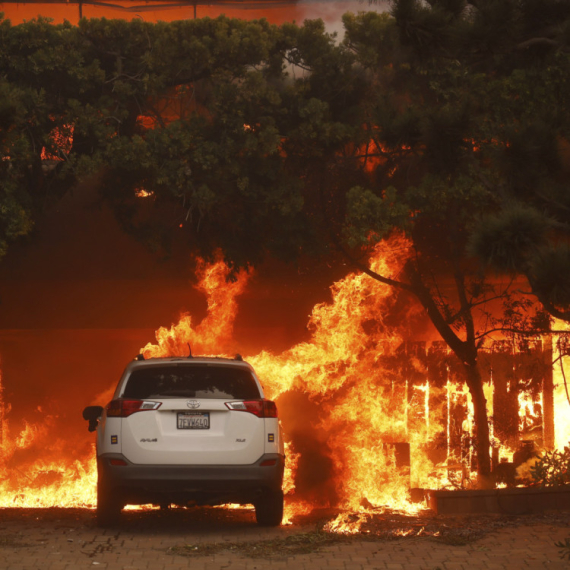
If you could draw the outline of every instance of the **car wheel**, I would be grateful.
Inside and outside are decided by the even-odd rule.
[[[101,527],[105,527],[113,525],[119,522],[122,506],[121,504],[111,489],[103,482],[99,482],[97,488],[97,502],[96,515],[97,525]]]
[[[264,526],[278,526],[282,523],[283,516],[284,498],[283,493],[280,489],[279,491],[267,491],[255,504],[256,519],[259,525]]]

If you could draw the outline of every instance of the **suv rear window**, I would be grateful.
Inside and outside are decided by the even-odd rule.
[[[256,383],[252,375],[248,370],[236,367],[204,365],[171,365],[146,367],[134,370],[129,377],[123,394],[123,398],[141,399],[164,398],[181,398],[230,399],[257,399],[261,397]]]

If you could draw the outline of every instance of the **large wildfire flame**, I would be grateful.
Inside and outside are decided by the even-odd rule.
[[[44,421],[40,424],[25,423],[24,428],[16,435],[12,435],[7,417],[11,408],[3,400],[2,378],[0,374],[0,507],[11,507],[94,506],[96,499],[96,463],[93,457],[94,445],[88,443],[89,453],[84,454],[83,458],[69,458],[66,453],[70,443],[62,438],[53,438],[54,426],[57,418],[48,414],[44,415]]]
[[[432,360],[406,345],[409,324],[400,303],[398,325],[388,318],[398,301],[393,289],[362,274],[350,274],[331,287],[332,302],[315,305],[309,320],[310,339],[278,355],[266,351],[246,357],[260,377],[268,397],[277,401],[287,440],[287,463],[285,489],[287,496],[287,518],[323,505],[338,507],[346,511],[327,526],[332,531],[355,532],[370,513],[386,507],[411,511],[420,507],[410,502],[410,488],[436,488],[469,483],[469,456],[461,456],[462,440],[471,433],[472,419],[469,395],[462,381],[453,375],[443,349],[436,343],[431,347]],[[60,458],[69,440],[47,438],[57,418],[48,416],[41,425],[29,423],[18,433],[12,435],[8,419],[9,406],[3,399],[0,376],[0,507],[94,507],[96,474],[92,436],[82,435],[84,452],[76,459]],[[155,345],[150,343],[140,350],[147,357],[187,355],[190,345],[193,354],[232,355],[239,346],[232,332],[238,308],[237,297],[245,290],[250,274],[241,272],[228,282],[230,271],[222,261],[212,264],[198,263],[199,288],[208,298],[208,314],[196,327],[190,315],[184,314],[177,324],[157,330]],[[396,237],[376,247],[369,266],[379,274],[397,276],[403,265],[409,245],[404,238]],[[568,403],[560,372],[554,373],[554,414],[557,426],[555,444],[560,450],[569,441],[570,427],[565,421]],[[542,394],[518,393],[519,432],[525,433],[541,422]],[[497,448],[495,461],[512,460],[514,447],[505,441]],[[486,385],[490,419],[494,416],[493,386]],[[109,400],[114,386],[108,386],[95,403],[102,404]],[[358,513],[348,518],[345,512]]]

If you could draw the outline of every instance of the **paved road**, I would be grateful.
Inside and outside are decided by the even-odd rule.
[[[0,509],[0,570],[73,570],[77,569],[132,570],[139,569],[174,570],[190,568],[194,570],[239,570],[287,569],[312,570],[327,568],[345,570],[376,569],[429,570],[570,569],[570,562],[560,557],[560,549],[554,543],[570,537],[570,513],[510,518],[501,517],[461,519],[450,517],[432,517],[418,530],[418,519],[397,519],[385,514],[379,515],[365,534],[342,538],[315,531],[320,521],[310,517],[276,529],[257,527],[252,511],[211,509],[127,512],[120,527],[102,530],[95,527],[92,511],[79,509]],[[434,529],[438,526],[449,531],[446,539],[430,536],[397,536],[405,533],[422,534],[425,528]]]

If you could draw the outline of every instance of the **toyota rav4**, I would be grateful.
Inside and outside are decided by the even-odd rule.
[[[258,524],[276,527],[281,523],[283,514],[283,497],[282,486],[285,458],[276,404],[264,398],[263,389],[252,367],[238,356],[234,359],[198,357],[145,358],[139,355],[126,369],[117,386],[112,400],[106,407],[90,406],[83,413],[91,431],[97,430],[97,523],[102,526],[117,523],[122,507],[128,504],[185,505],[254,504]]]

